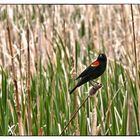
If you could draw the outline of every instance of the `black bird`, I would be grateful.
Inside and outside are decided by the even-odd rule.
[[[76,88],[86,83],[87,82],[97,78],[103,74],[106,68],[107,60],[107,58],[105,54],[101,53],[102,54],[99,54],[98,58],[87,67],[76,79],[76,80],[80,78],[80,80],[77,84],[70,92],[71,95],[75,90]]]

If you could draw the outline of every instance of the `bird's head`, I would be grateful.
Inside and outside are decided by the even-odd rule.
[[[101,62],[106,62],[107,60],[107,58],[105,54],[104,53],[100,53],[97,59],[98,60]]]

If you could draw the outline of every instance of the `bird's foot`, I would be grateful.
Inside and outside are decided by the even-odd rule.
[[[97,85],[101,85],[101,84],[95,81],[90,81],[90,84],[93,86]],[[93,82],[95,83],[97,84],[93,84]]]

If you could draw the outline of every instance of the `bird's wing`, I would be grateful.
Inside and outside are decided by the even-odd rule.
[[[94,62],[90,64],[91,65],[87,67],[76,79],[76,80],[82,77],[86,77],[84,76],[91,74],[89,73],[93,72],[93,71],[98,65],[99,67],[99,63],[100,64],[98,60],[94,61]]]
[[[87,75],[88,71],[89,72],[91,68],[90,66],[86,68],[76,79],[78,79]]]

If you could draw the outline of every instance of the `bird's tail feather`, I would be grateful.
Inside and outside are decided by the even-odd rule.
[[[69,93],[72,94],[75,90],[77,87],[76,85],[72,90],[71,89]]]

